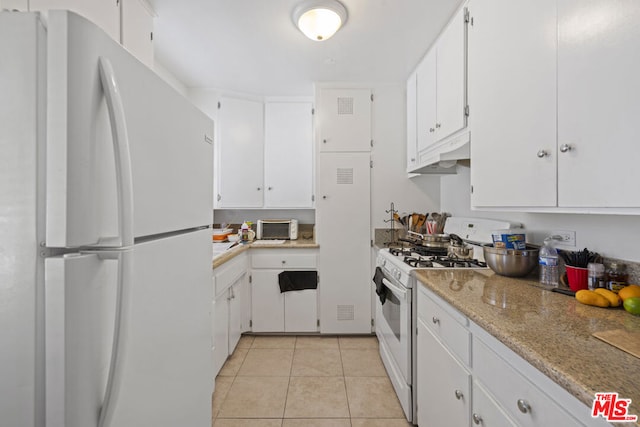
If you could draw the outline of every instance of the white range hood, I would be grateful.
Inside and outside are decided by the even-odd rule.
[[[466,131],[452,138],[448,138],[442,142],[429,147],[418,153],[417,168],[408,172],[416,174],[456,174],[456,161],[470,158],[470,132]]]

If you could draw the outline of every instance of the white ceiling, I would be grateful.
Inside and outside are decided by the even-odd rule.
[[[312,82],[346,82],[389,83],[404,82],[448,20],[463,0],[342,0],[349,13],[348,22],[334,37],[323,42],[316,42],[308,39],[294,27],[291,18],[292,9],[302,0],[148,0],[157,13],[154,26],[155,59],[188,87],[211,88],[264,96],[312,95]]]

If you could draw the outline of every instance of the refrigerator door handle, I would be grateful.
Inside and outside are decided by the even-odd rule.
[[[107,58],[100,56],[99,61],[100,77],[106,101],[111,128],[115,158],[118,202],[118,216],[119,236],[115,238],[101,238],[96,246],[118,246],[128,247],[134,244],[133,223],[133,191],[131,157],[125,115],[120,92],[111,63]]]
[[[92,252],[104,259],[118,259],[118,278],[113,339],[110,363],[103,403],[101,408],[97,427],[107,427],[111,425],[119,392],[122,388],[123,370],[123,361],[125,357],[132,281],[133,271],[132,264],[133,248],[121,250]]]

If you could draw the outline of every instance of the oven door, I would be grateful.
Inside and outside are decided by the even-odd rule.
[[[387,295],[385,303],[381,304],[378,298],[376,308],[376,334],[379,340],[383,341],[387,351],[389,352],[407,385],[411,385],[411,297],[411,288],[407,288],[403,286],[395,280],[386,275],[382,282],[387,289]]]

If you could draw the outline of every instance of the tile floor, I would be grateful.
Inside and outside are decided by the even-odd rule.
[[[215,381],[215,391],[212,401],[212,425],[218,427],[236,426],[329,427],[351,426],[356,427],[409,427],[378,353],[378,343],[376,337],[243,336],[233,354],[226,362]]]

